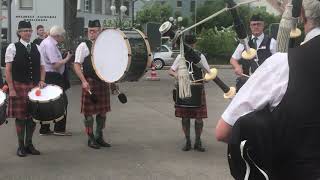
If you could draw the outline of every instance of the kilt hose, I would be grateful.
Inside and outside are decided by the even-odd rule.
[[[15,81],[14,80],[13,85],[17,94],[17,96],[15,97],[9,97],[8,107],[7,112],[7,117],[21,119],[28,119],[32,117],[28,111],[28,92],[37,85],[33,83],[24,83]]]
[[[86,77],[86,79],[89,84],[91,92],[97,97],[98,97],[98,101],[95,103],[90,99],[90,95],[89,92],[88,92],[83,89],[82,88],[81,107],[81,113],[85,115],[86,116],[91,116],[97,114],[104,114],[110,111],[111,111],[110,102],[110,93],[109,84],[100,80],[98,80],[88,77]]]

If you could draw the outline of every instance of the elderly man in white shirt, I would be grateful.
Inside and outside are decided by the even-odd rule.
[[[220,141],[229,142],[232,132],[232,128],[239,118],[252,112],[260,110],[269,105],[273,118],[269,120],[276,123],[276,127],[273,126],[272,132],[276,132],[279,134],[272,134],[274,141],[278,142],[277,147],[278,157],[284,158],[277,161],[279,165],[277,165],[279,171],[283,170],[282,174],[278,176],[284,179],[320,179],[320,144],[317,139],[320,135],[320,122],[317,114],[319,110],[319,92],[320,90],[319,83],[313,78],[318,76],[320,72],[318,66],[320,63],[319,59],[320,55],[319,51],[320,43],[320,2],[317,0],[303,0],[302,17],[306,34],[305,40],[300,47],[294,49],[290,49],[288,53],[277,53],[266,60],[249,79],[237,94],[223,114],[216,127],[216,138]]]
[[[64,91],[63,95],[65,103],[66,109],[68,103],[67,97],[65,93],[68,87],[67,86],[68,80],[64,74],[66,69],[65,64],[71,59],[72,53],[68,52],[66,57],[63,58],[60,51],[57,47],[58,43],[62,43],[64,40],[64,36],[65,32],[64,28],[57,26],[53,26],[50,30],[50,35],[41,42],[40,46],[40,50],[44,58],[46,75],[46,83],[50,84],[54,84],[60,86]],[[54,128],[54,133],[50,129],[50,124],[42,124],[40,130],[40,135],[47,135],[52,134],[60,136],[70,136],[71,134],[70,132],[66,132],[66,124],[67,114],[65,114],[63,119],[55,123]]]

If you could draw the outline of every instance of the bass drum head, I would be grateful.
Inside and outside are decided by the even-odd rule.
[[[100,33],[95,42],[93,47],[92,58],[93,67],[98,77],[102,80],[106,82],[111,83],[118,81],[123,77],[127,69],[130,64],[130,59],[128,54],[132,53],[128,49],[128,42],[125,37],[125,36],[120,30],[112,29],[106,29]]]
[[[5,102],[6,98],[6,94],[1,90],[0,91],[0,106],[2,106]]]
[[[40,94],[37,94],[37,92],[39,89],[39,87],[36,87],[32,89],[31,90],[28,94],[29,100],[33,102],[46,102],[54,100],[59,98],[63,93],[63,92],[62,88],[56,85],[47,85],[47,86],[41,89],[40,90]]]

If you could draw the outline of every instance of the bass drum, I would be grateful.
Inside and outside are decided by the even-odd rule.
[[[145,73],[147,67],[150,67],[152,61],[151,56],[151,52],[149,43],[146,36],[140,31],[135,29],[129,30],[110,29],[106,29],[100,33],[95,42],[93,46],[92,55],[92,59],[93,67],[98,77],[102,80],[109,83],[117,82],[122,81],[138,81]]]
[[[5,123],[7,122],[6,117],[7,101],[7,97],[6,93],[4,93],[0,88],[0,126]]]

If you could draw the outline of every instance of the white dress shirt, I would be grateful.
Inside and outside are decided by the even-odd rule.
[[[277,53],[267,59],[251,76],[248,81],[244,84],[237,94],[233,99],[225,111],[222,115],[222,117],[227,124],[233,126],[236,121],[242,116],[256,110],[262,109],[265,105],[269,104],[272,110],[280,103],[287,89],[289,78],[288,53]],[[320,35],[320,27],[314,29],[307,34],[304,43],[315,37]]]
[[[81,63],[83,63],[85,58],[88,56],[89,56],[90,52],[90,51],[85,42],[83,42],[79,44],[76,50],[75,55],[75,63],[83,64]]]
[[[210,73],[210,67],[205,56],[202,53],[200,57],[200,62],[197,64],[196,65],[196,66],[205,70],[205,72]],[[180,54],[176,57],[176,58],[174,62],[171,67],[171,68],[173,71],[177,71],[179,64]],[[199,63],[202,65],[198,65]]]
[[[241,55],[244,50],[244,45],[240,43],[239,43],[237,47],[232,56],[232,58],[237,59],[235,60],[240,60],[242,58]],[[270,52],[273,54],[277,53],[276,52],[277,44],[276,40],[272,38],[270,44]],[[264,38],[264,33],[261,34],[261,35],[257,37],[256,44],[257,42],[258,52],[259,50],[260,49],[264,49],[267,47],[260,47],[261,44]],[[254,37],[252,34],[251,39],[255,38]]]
[[[14,43],[13,43],[9,44],[9,45],[6,50],[5,57],[5,63],[12,63],[14,60],[14,58],[16,54],[16,48]],[[43,65],[44,65],[44,62],[42,54],[39,49],[39,47],[40,46],[36,45],[38,50],[40,54],[40,64]],[[31,45],[31,42],[27,42],[21,39],[20,38],[20,42],[27,48],[28,43],[29,44]]]

